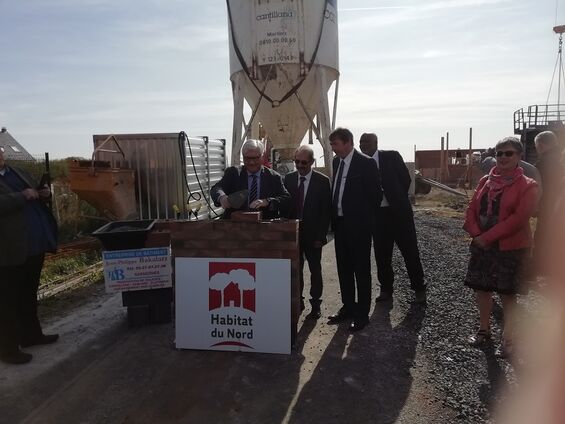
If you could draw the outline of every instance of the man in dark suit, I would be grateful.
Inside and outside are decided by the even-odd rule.
[[[362,152],[373,158],[380,170],[380,181],[384,194],[382,201],[376,211],[376,217],[373,237],[375,257],[381,291],[376,302],[392,299],[394,275],[392,264],[392,255],[395,242],[403,256],[412,287],[415,293],[415,303],[422,303],[426,302],[426,289],[423,270],[419,254],[412,207],[408,195],[411,179],[407,168],[400,154],[396,151],[386,151],[378,150],[378,139],[375,133],[364,133],[360,139],[360,147]]]
[[[563,148],[555,134],[551,131],[544,131],[535,136],[534,140],[536,151],[538,155],[538,159],[535,165],[540,174],[543,191],[539,200],[539,206],[537,218],[536,229],[534,236],[534,250],[533,255],[535,268],[538,275],[543,276],[545,272],[542,265],[544,257],[548,255],[544,252],[547,238],[553,230],[548,224],[551,220],[552,215],[554,214],[557,201],[563,191],[562,184],[565,171],[563,164],[561,160]]]
[[[33,358],[31,354],[21,351],[20,347],[25,348],[38,345],[55,343],[59,338],[58,334],[44,334],[37,313],[37,295],[45,253],[55,251],[57,246],[57,224],[46,203],[51,197],[50,189],[45,185],[38,187],[38,183],[24,170],[8,166],[4,157],[4,148],[0,145],[0,233],[1,237],[0,248],[0,361],[12,364],[25,364]]]
[[[330,317],[329,323],[336,323],[353,318],[350,331],[362,330],[369,322],[368,316],[371,302],[371,230],[374,226],[375,210],[382,198],[378,169],[375,162],[370,158],[354,149],[352,133],[348,129],[338,128],[330,134],[329,138],[332,149],[336,155],[333,161],[332,208],[332,225],[335,235],[335,247],[339,281],[343,306],[337,314]],[[357,288],[357,302],[354,300]]]
[[[242,152],[244,165],[240,167],[233,166],[226,169],[223,178],[211,188],[211,196],[216,206],[220,206],[224,208],[223,218],[230,218],[231,212],[237,209],[245,211],[261,210],[263,219],[279,218],[281,209],[285,207],[290,198],[288,191],[284,187],[282,178],[277,172],[262,166],[262,157],[264,150],[263,144],[257,140],[247,140],[242,147]],[[248,190],[248,197],[239,208],[234,207],[227,196],[242,190]]]
[[[329,177],[311,169],[314,162],[314,152],[308,145],[302,145],[295,151],[295,163],[297,170],[286,175],[283,183],[291,196],[291,200],[286,217],[300,220],[299,231],[300,265],[301,309],[304,310],[304,297],[302,296],[304,285],[303,271],[305,259],[307,260],[311,275],[310,302],[312,308],[308,318],[318,319],[321,315],[320,307],[323,288],[321,261],[322,248],[327,242],[327,232],[329,227],[331,204],[331,193]]]

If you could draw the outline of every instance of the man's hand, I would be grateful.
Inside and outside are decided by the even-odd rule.
[[[29,201],[31,200],[35,200],[39,198],[39,194],[36,189],[30,188],[26,188],[28,189],[25,189],[21,192],[25,198],[25,199]]]
[[[230,203],[227,195],[224,195],[219,198],[219,201],[223,209],[227,209],[232,208],[232,207],[231,203]]]
[[[269,206],[269,201],[266,199],[257,199],[250,203],[250,206],[249,204],[250,209],[256,209],[265,208]]]
[[[314,241],[313,246],[315,248],[320,248],[324,246],[322,245],[324,245],[322,241]]]
[[[484,249],[487,247],[486,243],[482,240],[480,236],[476,236],[478,237],[473,238],[472,243],[477,246],[483,249]]]
[[[40,198],[45,199],[49,199],[51,196],[51,192],[49,187],[45,187],[38,190],[37,191]]]

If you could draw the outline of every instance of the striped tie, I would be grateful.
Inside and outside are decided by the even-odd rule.
[[[255,200],[257,199],[257,175],[253,174],[255,175],[251,175],[252,179],[251,187],[249,193],[249,204],[250,204]]]

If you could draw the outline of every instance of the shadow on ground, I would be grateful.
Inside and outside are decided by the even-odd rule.
[[[415,356],[419,330],[425,315],[425,307],[412,305],[402,322],[393,327],[390,315],[392,304],[378,304],[373,313],[370,325],[361,332],[351,336],[346,325],[342,324],[330,343],[310,380],[302,390],[290,418],[290,423],[309,423],[313,422],[336,423],[362,423],[366,422],[393,423],[398,418],[409,395],[413,379],[410,372]]]

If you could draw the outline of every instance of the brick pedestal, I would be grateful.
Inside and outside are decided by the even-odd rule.
[[[181,221],[160,223],[160,229],[167,228],[171,233],[172,257],[239,258],[258,258],[291,259],[291,327],[292,343],[296,339],[298,319],[301,313],[300,309],[298,227],[298,220],[278,221],[237,222],[227,220],[216,220],[214,221]]]

